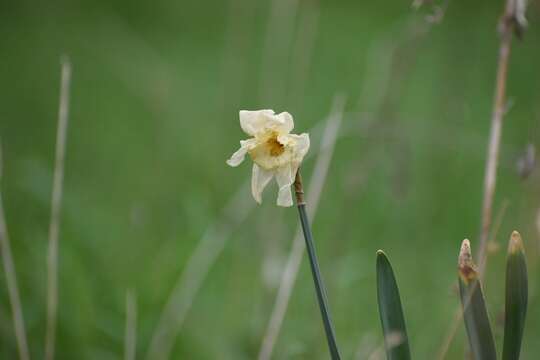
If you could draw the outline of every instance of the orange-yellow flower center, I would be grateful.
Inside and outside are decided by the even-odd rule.
[[[277,135],[275,135],[271,137],[266,141],[266,144],[269,150],[270,155],[276,157],[280,155],[284,152],[284,145],[280,143],[277,139]]]

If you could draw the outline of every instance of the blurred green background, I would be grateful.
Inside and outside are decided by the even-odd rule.
[[[477,251],[485,155],[491,112],[498,48],[497,23],[504,1],[450,2],[441,23],[431,24],[425,19],[436,11],[429,4],[414,12],[409,1],[380,2],[313,0],[142,1],[94,0],[40,2],[23,0],[0,3],[0,131],[3,155],[2,191],[32,357],[42,358],[44,345],[46,293],[46,256],[60,77],[60,55],[70,56],[73,72],[60,241],[58,359],[122,359],[127,291],[132,288],[137,300],[137,358],[145,358],[163,306],[207,227],[222,222],[216,234],[227,235],[223,249],[210,269],[175,340],[171,359],[256,359],[274,301],[279,278],[297,226],[296,210],[275,207],[275,189],[265,191],[264,204],[253,209],[239,227],[226,221],[243,209],[224,208],[239,190],[247,205],[252,201],[248,187],[241,188],[252,172],[248,163],[234,170],[224,163],[244,136],[239,127],[238,110],[266,108],[293,113],[298,134],[320,124],[329,112],[336,93],[347,96],[345,117],[313,228],[342,354],[347,359],[364,358],[382,343],[375,293],[375,250],[383,248],[392,261],[400,287],[414,358],[435,359],[459,303],[455,292],[457,255],[462,238],[468,237]],[[507,203],[495,241],[501,249],[490,254],[485,290],[497,340],[501,345],[505,249],[511,231],[518,228],[524,239],[529,262],[530,302],[522,359],[535,359],[540,351],[540,319],[538,289],[540,174],[537,168],[525,181],[516,174],[516,161],[529,143],[540,146],[540,5],[537,0],[529,5],[529,28],[523,40],[513,43],[507,93],[513,104],[505,120],[494,215]],[[304,260],[275,349],[274,359],[328,359],[327,350],[309,269]],[[17,353],[3,267],[0,279],[0,358],[16,359]],[[461,324],[447,358],[463,358],[464,330]],[[315,155],[304,164],[303,175],[309,185]],[[314,132],[311,152],[316,153],[319,139]]]

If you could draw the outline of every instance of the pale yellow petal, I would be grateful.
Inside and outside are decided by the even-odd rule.
[[[235,167],[241,164],[243,161],[247,152],[251,149],[256,145],[256,141],[253,139],[247,139],[249,140],[244,140],[240,141],[240,149],[235,152],[226,162],[229,166]]]
[[[273,132],[281,134],[288,134],[294,127],[294,123],[292,115],[286,111],[276,115],[273,110],[267,109],[262,110],[251,111],[247,110],[241,110],[239,114],[240,118],[240,123],[243,131],[252,136],[261,137],[267,136],[268,134]]]
[[[294,156],[295,158],[295,162],[301,163],[299,162],[301,162],[308,151],[310,146],[310,139],[308,133],[304,133],[299,135],[292,134],[288,135],[296,141]]]
[[[279,189],[277,201],[277,206],[289,207],[293,205],[291,187],[294,181],[293,167],[289,165],[277,169],[276,174],[276,179]]]
[[[278,125],[277,127],[280,133],[284,133],[287,134],[291,132],[294,127],[294,123],[293,118],[291,114],[287,112],[283,112],[275,116],[275,119],[278,120]]]
[[[246,110],[242,110],[239,112],[240,122],[241,127],[243,131],[249,135],[254,136],[264,130],[268,121],[268,118],[274,116],[274,111],[269,109],[265,109],[263,110],[258,110],[254,111]]]
[[[270,171],[260,168],[257,164],[253,164],[252,175],[252,183],[251,181],[252,189],[252,194],[255,200],[260,204],[262,201],[262,193],[264,189],[268,184],[272,178],[275,172]]]

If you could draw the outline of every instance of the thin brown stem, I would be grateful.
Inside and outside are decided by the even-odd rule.
[[[485,267],[485,259],[489,233],[492,221],[492,211],[497,179],[497,170],[502,130],[503,120],[506,108],[506,89],[508,66],[515,23],[515,0],[507,0],[505,11],[502,17],[500,25],[500,34],[501,38],[500,42],[496,80],[495,92],[487,154],[484,182],[484,191],[481,218],[480,243],[477,260],[478,266],[478,272],[482,277]]]
[[[50,360],[54,359],[56,333],[58,298],[58,243],[62,194],[63,187],[64,167],[65,149],[67,130],[69,107],[69,92],[71,76],[71,65],[68,58],[62,58],[60,99],[59,108],[57,133],[54,174],[53,187],[51,205],[51,217],[49,231],[49,238],[47,266],[47,318],[45,348],[45,359]]]
[[[296,204],[299,205],[306,205],[306,203],[304,198],[304,194],[302,177],[299,170],[298,170],[296,174],[296,176],[294,184],[294,191],[296,199]]]

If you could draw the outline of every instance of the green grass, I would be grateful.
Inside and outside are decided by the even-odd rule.
[[[405,22],[413,16],[408,2],[380,3],[321,0],[316,37],[302,99],[291,104],[293,57],[290,48],[273,71],[280,88],[269,89],[270,98],[261,98],[261,68],[270,2],[233,1],[239,9],[231,19],[229,2],[171,1],[142,2],[81,0],[38,4],[26,0],[0,5],[0,58],[0,99],[0,132],[4,158],[2,190],[33,359],[42,357],[45,325],[45,261],[56,126],[61,53],[69,53],[73,64],[72,95],[60,240],[58,359],[117,359],[123,352],[126,289],[134,288],[138,296],[138,355],[145,354],[162,306],[197,241],[252,170],[246,165],[232,171],[225,162],[243,136],[238,125],[238,109],[270,108],[292,112],[299,133],[310,128],[328,114],[335,92],[346,92],[349,102],[343,128],[365,128],[369,120],[355,114],[368,112],[374,120],[387,123],[379,132],[353,131],[338,142],[313,231],[343,358],[352,359],[363,335],[375,335],[374,347],[382,343],[377,312],[374,252],[385,248],[397,273],[411,347],[419,360],[436,355],[459,300],[455,291],[455,255],[461,239],[468,237],[475,245],[478,237],[485,152],[492,102],[498,40],[495,28],[504,3],[482,1],[473,4],[450,2],[445,20],[400,55],[407,61],[400,83],[389,83],[394,110],[390,119],[365,97],[375,98],[388,71],[381,58],[368,67],[375,47],[382,46],[382,57],[401,41]],[[276,291],[263,281],[262,265],[271,255],[283,260],[289,249],[297,224],[295,209],[276,209],[269,190],[264,202],[232,236],[195,301],[173,350],[173,358],[214,359],[251,359],[256,356]],[[534,359],[540,348],[536,338],[540,327],[538,299],[532,290],[538,282],[535,218],[539,203],[538,170],[525,182],[514,173],[515,160],[528,141],[540,145],[537,73],[540,60],[539,5],[530,5],[530,26],[523,41],[513,44],[507,93],[515,102],[504,123],[495,212],[505,198],[511,202],[496,239],[504,250],[508,233],[520,228],[527,250],[531,291],[521,359]],[[276,347],[275,359],[327,359],[327,351],[307,262],[303,265]],[[488,310],[493,317],[504,309],[504,251],[491,255],[484,284]],[[17,357],[5,281],[0,273],[0,358]],[[462,357],[466,337],[462,325],[447,359]],[[502,325],[493,323],[496,343],[502,343]],[[362,99],[360,92],[368,78],[375,84]],[[305,176],[311,173],[312,162],[305,163]],[[302,1],[298,11],[307,11]]]

